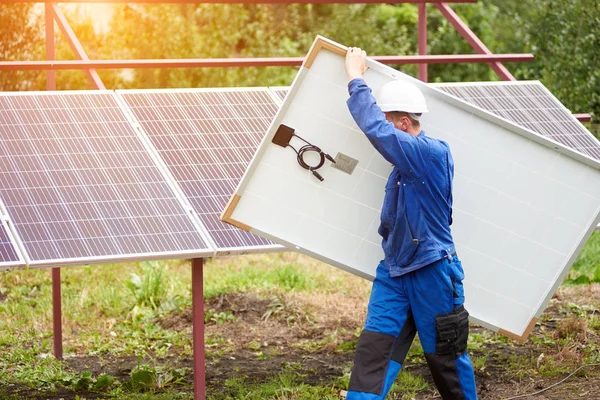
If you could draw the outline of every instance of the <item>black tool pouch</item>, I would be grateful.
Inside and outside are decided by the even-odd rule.
[[[469,315],[464,306],[461,306],[453,312],[436,316],[436,329],[437,333],[436,350],[436,354],[443,354],[454,353],[455,357],[460,357],[466,351],[469,331],[469,323],[468,319]]]

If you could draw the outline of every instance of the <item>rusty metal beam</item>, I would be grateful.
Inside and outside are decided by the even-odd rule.
[[[426,8],[426,4],[418,4],[418,55],[427,55],[427,25]],[[428,81],[428,64],[419,64],[418,75],[419,80],[426,82]]]
[[[458,32],[464,37],[474,50],[481,54],[486,54],[491,55],[492,53],[476,35],[446,3],[437,3],[435,5],[449,22],[453,25]],[[517,79],[498,61],[489,63],[489,65],[502,80],[509,81],[513,81]]]
[[[172,4],[191,3],[195,4],[202,3],[233,4],[381,4],[383,0],[205,0],[201,1],[197,0],[60,0],[59,3],[149,3]],[[479,0],[389,0],[384,2],[389,4],[410,3],[416,4],[449,2],[452,3],[475,3]],[[50,0],[0,0],[0,3],[50,3]]]
[[[45,7],[45,26],[46,60],[54,60],[55,56],[54,24],[54,20],[52,4],[46,2]],[[46,90],[56,90],[56,72],[52,70],[46,70]]]
[[[66,18],[56,3],[52,3],[52,6],[56,22],[66,39],[68,43],[78,59],[85,61],[89,61],[89,58],[86,53]],[[106,88],[95,69],[85,69],[84,72],[95,89],[105,90]]]
[[[52,293],[53,325],[53,346],[55,358],[61,360],[63,359],[63,345],[62,322],[62,309],[61,286],[61,271],[60,267],[52,268],[51,274],[52,282]]]
[[[591,122],[592,118],[590,114],[580,113],[576,114],[573,114],[575,118],[576,118],[581,122]]]
[[[194,387],[194,400],[206,400],[205,362],[204,322],[204,302],[203,279],[203,259],[192,259],[192,339],[193,347]]]
[[[0,61],[0,70],[60,70],[87,69],[91,68],[98,69],[152,68],[190,68],[233,67],[298,66],[302,65],[304,57],[283,57],[281,58],[220,58],[198,59],[148,59],[126,60],[88,60],[24,61]],[[435,55],[413,56],[372,56],[371,58],[382,63],[395,65],[406,64],[434,64],[457,63],[488,63],[493,61],[514,62],[524,62],[533,61],[534,57],[532,54],[504,54],[502,55]]]

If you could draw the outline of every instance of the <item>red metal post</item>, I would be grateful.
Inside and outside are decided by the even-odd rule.
[[[54,354],[57,359],[62,359],[63,355],[62,338],[62,310],[61,289],[60,268],[52,268],[52,296],[53,318],[53,336]],[[51,3],[45,3],[45,10],[46,60],[54,60],[55,56],[54,25],[54,15],[53,8]],[[46,86],[47,90],[56,90],[56,72],[53,70],[46,70],[47,81]]]
[[[426,4],[418,4],[418,54],[422,56],[427,54],[427,23],[426,8]],[[428,82],[428,64],[419,64],[418,77],[422,82]]]
[[[475,51],[481,54],[486,54],[491,55],[492,53],[485,45],[475,34],[446,3],[436,3],[435,5],[444,16],[467,41]],[[493,62],[488,64],[502,80],[509,81],[513,81],[517,79],[499,62]]]
[[[52,294],[53,316],[53,334],[54,354],[57,359],[62,359],[63,357],[62,329],[61,282],[60,268],[52,268]]]
[[[53,3],[52,4],[56,22],[78,59],[88,61],[90,60],[67,20],[57,4]],[[101,90],[105,90],[106,88],[95,69],[86,69],[84,71],[94,88]]]
[[[194,400],[206,400],[205,367],[204,330],[204,310],[203,287],[203,259],[199,258],[192,260],[192,307],[193,327],[192,334],[193,338],[194,390]]]
[[[54,20],[52,4],[47,2],[45,5],[45,28],[46,50],[46,60],[54,60],[55,56],[54,26]],[[47,81],[46,88],[48,90],[56,90],[56,71],[46,70],[46,77]]]
[[[583,113],[579,113],[577,114],[573,114],[575,118],[576,118],[581,122],[591,122],[592,118],[590,114]]]
[[[274,66],[302,66],[304,57],[274,57],[272,58],[220,58],[198,59],[147,59],[125,60],[92,60],[88,61],[80,60],[36,61],[0,61],[0,70],[52,70],[87,69],[91,68],[100,69],[145,68],[191,68],[232,67],[246,67],[253,66],[257,67]],[[474,54],[472,55],[445,55],[401,56],[369,56],[374,60],[386,64],[440,64],[463,63],[488,63],[493,61],[514,62],[524,62],[533,61],[534,57],[532,54],[506,54],[498,55]]]
[[[224,4],[380,4],[383,0],[205,0],[201,3]],[[191,3],[195,4],[199,2],[198,0],[59,0],[60,3],[163,3],[168,4]],[[385,2],[390,4],[411,3],[440,3],[444,1],[454,3],[475,3],[479,0],[389,0]],[[10,3],[45,2],[51,2],[54,0],[0,0],[3,3]]]

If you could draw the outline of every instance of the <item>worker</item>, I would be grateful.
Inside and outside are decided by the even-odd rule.
[[[419,88],[406,80],[393,80],[383,86],[375,98],[362,76],[366,69],[366,52],[358,48],[348,48],[345,60],[346,71],[349,78],[347,106],[357,124],[377,150],[394,167],[386,184],[379,231],[385,258],[378,264],[369,302],[365,326],[358,341],[346,400],[372,400],[385,398],[401,368],[417,331],[436,387],[444,400],[477,399],[473,366],[466,351],[469,330],[468,313],[464,308],[463,269],[451,237],[453,160],[448,144],[425,135],[420,126],[421,115],[428,111],[425,99]]]

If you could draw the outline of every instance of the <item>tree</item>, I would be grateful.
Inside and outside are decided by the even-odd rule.
[[[519,79],[530,79],[540,80],[562,102],[573,112],[590,112],[596,121],[600,116],[600,51],[600,4],[597,0],[551,0],[537,1],[493,0],[506,10],[498,24],[501,28],[497,33],[503,52],[532,52],[535,56],[535,62],[522,64],[516,67],[515,76]]]
[[[40,34],[40,20],[31,11],[34,5],[28,2],[23,4],[0,4],[0,61],[37,60],[43,59],[44,42]],[[38,71],[2,71],[0,75],[0,91],[23,90],[30,90],[37,89],[39,79],[42,72]]]

